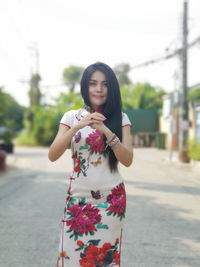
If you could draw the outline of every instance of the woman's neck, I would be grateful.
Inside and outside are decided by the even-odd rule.
[[[84,108],[91,113],[96,112],[101,112],[103,108],[102,106],[94,106],[96,107],[92,106],[85,105]]]

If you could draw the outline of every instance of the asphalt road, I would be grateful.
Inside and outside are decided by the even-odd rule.
[[[122,257],[121,267],[188,266],[200,266],[200,166],[194,167],[187,164],[179,164],[176,159],[172,162],[167,161],[168,152],[150,148],[134,149],[134,162],[130,167],[120,166],[120,171],[124,179],[127,193],[127,212],[123,230]],[[72,167],[71,153],[69,149],[58,161],[52,163],[47,159],[48,148],[28,148],[16,147],[14,154],[8,156],[9,167],[6,173],[0,175],[0,267],[55,267],[57,259],[57,253],[59,242],[61,223],[65,201],[65,196],[68,186],[68,177]]]

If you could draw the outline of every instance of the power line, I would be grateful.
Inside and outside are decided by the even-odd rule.
[[[177,56],[175,55],[180,55],[182,52],[183,48],[178,48],[180,49],[177,49],[170,53],[164,56],[160,57],[156,59],[153,59],[137,65],[131,67],[130,69],[134,69],[138,68],[143,67],[157,63],[161,61],[167,60],[171,58]],[[199,43],[200,43],[200,37],[197,37],[194,41],[187,45],[187,48],[190,48]]]

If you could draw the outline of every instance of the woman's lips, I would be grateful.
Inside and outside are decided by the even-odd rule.
[[[102,98],[103,96],[94,95],[95,98]]]

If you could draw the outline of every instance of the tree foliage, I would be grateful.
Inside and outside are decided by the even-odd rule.
[[[200,103],[200,87],[196,87],[198,88],[194,88],[190,90],[189,90],[188,94],[188,98],[190,102],[193,102]]]
[[[31,107],[35,106],[39,106],[40,104],[41,99],[42,95],[39,88],[39,83],[41,79],[40,75],[36,73],[32,75],[31,80],[31,87],[28,94],[30,99],[30,105]]]
[[[37,145],[42,145],[47,146],[51,144],[52,143],[58,129],[59,121],[59,114],[56,108],[48,107],[46,108],[40,107],[35,111],[34,120],[34,124],[33,135]]]
[[[165,94],[164,90],[160,88],[154,87],[148,83],[137,83],[136,85],[124,86],[121,87],[121,93],[123,105],[123,108],[126,109],[132,108],[135,109],[148,109],[155,108],[159,110],[161,110],[163,101],[161,97]]]
[[[130,85],[131,83],[131,81],[129,77],[128,76],[129,73],[131,68],[130,69],[130,65],[127,63],[123,63],[116,65],[113,69],[116,75],[119,82],[120,86]]]
[[[70,91],[69,93],[63,93],[62,91],[58,97],[54,99],[56,104],[57,109],[61,112],[63,113],[67,111],[66,110],[74,109],[78,109],[83,105],[83,101],[80,93],[75,93]]]
[[[189,154],[188,152],[190,158],[195,160],[200,161],[200,140],[199,140],[195,138],[191,139],[192,140],[188,139],[186,141],[187,145],[188,143],[189,152]]]
[[[10,128],[13,132],[20,130],[23,126],[23,115],[26,108],[19,105],[15,99],[8,93],[4,92],[3,88],[0,88],[0,126],[6,126]]]
[[[84,68],[80,66],[70,65],[70,66],[64,69],[63,74],[63,79],[65,83],[69,88],[71,92],[75,92],[74,91],[76,84],[80,82],[82,71],[83,73]]]
[[[15,136],[16,132],[20,130],[23,126],[23,116],[25,111],[25,107],[23,107],[17,103],[17,102],[10,94],[5,92],[1,86],[0,89],[0,127],[6,127],[7,131],[4,136],[5,137],[1,137],[8,143],[11,142],[12,138]]]

